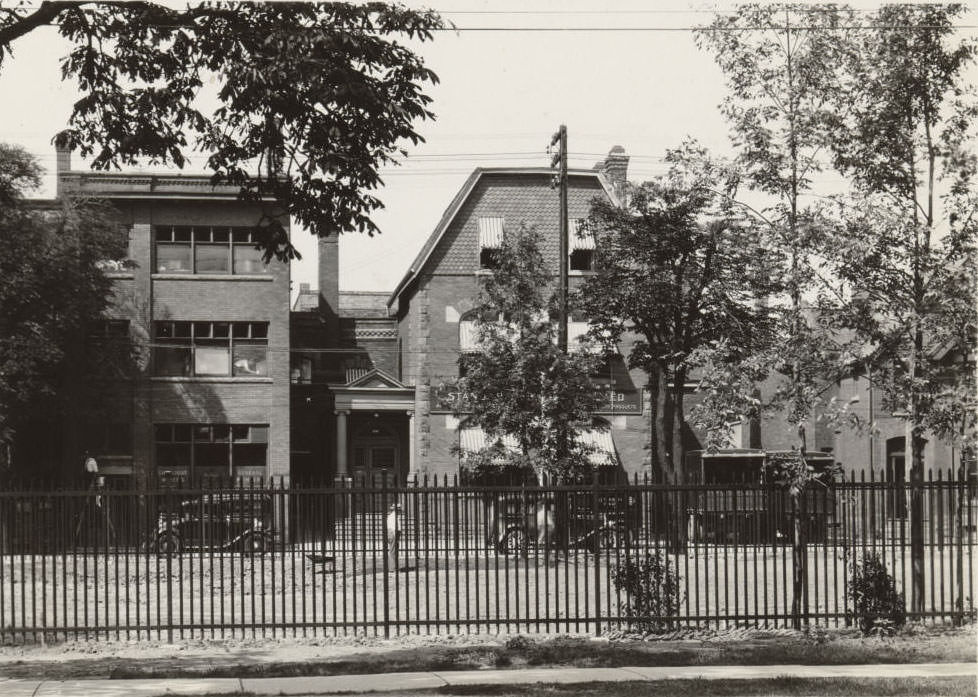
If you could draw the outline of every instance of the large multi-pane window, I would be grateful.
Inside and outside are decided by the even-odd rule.
[[[156,424],[154,429],[155,459],[158,471],[175,477],[195,479],[240,476],[260,476],[267,463],[268,437],[268,425],[190,424]]]
[[[266,273],[270,267],[262,260],[262,251],[256,247],[257,241],[255,232],[250,228],[222,226],[155,226],[154,230],[155,240],[155,268],[158,273],[199,274],[257,274]]]
[[[268,322],[214,322],[158,321],[154,323],[154,374],[158,376],[197,377],[267,377]]]

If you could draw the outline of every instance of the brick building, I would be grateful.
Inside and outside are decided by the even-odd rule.
[[[535,228],[542,235],[544,256],[556,279],[559,266],[559,196],[551,186],[552,171],[535,168],[476,169],[445,211],[443,217],[387,302],[396,321],[402,350],[398,380],[414,388],[412,429],[414,445],[411,475],[441,475],[457,473],[461,462],[454,446],[471,449],[481,446],[483,435],[454,415],[450,384],[458,375],[458,357],[473,347],[474,326],[471,315],[479,291],[480,277],[491,272],[491,250],[499,245],[505,229],[522,225]],[[606,427],[587,434],[597,447],[608,452],[629,473],[642,472],[647,460],[648,429],[644,391],[646,379],[640,371],[629,371],[620,355],[608,361],[602,373],[593,377],[608,389],[608,399],[595,416]],[[615,187],[625,181],[628,158],[619,147],[593,170],[571,170],[568,180],[568,215],[572,229],[589,214],[591,202],[596,197],[616,200]],[[592,270],[593,240],[571,233],[569,245],[569,276],[572,291]],[[569,326],[570,342],[587,331],[586,323],[572,320]]]
[[[551,170],[539,168],[476,169],[461,188],[393,293],[341,292],[338,287],[339,254],[336,236],[319,241],[319,289],[302,288],[290,313],[288,264],[262,261],[249,234],[261,215],[261,204],[238,202],[236,187],[211,185],[205,176],[72,172],[67,154],[59,153],[58,192],[100,197],[114,202],[129,233],[129,265],[106,263],[107,272],[114,280],[113,331],[126,331],[140,349],[136,378],[107,392],[109,416],[83,426],[70,451],[95,453],[103,473],[141,485],[167,472],[200,480],[209,476],[288,476],[301,481],[327,482],[337,478],[400,485],[422,475],[455,475],[461,465],[455,446],[478,447],[482,434],[454,414],[451,387],[462,353],[475,349],[472,317],[481,278],[490,273],[491,252],[507,228],[526,224],[542,233],[544,254],[556,277],[558,266],[558,194],[551,186]],[[602,427],[588,436],[630,475],[648,473],[649,409],[645,374],[624,364],[630,347],[628,337],[593,379],[607,389],[608,398],[594,416]],[[872,438],[830,432],[821,421],[809,424],[810,447],[832,453],[856,472],[871,466],[893,480],[904,476],[901,419],[880,414],[881,432]],[[588,213],[594,197],[616,200],[627,171],[628,157],[617,147],[594,169],[569,172],[569,214],[572,230]],[[733,447],[776,450],[792,446],[792,428],[777,416],[735,429]],[[572,290],[590,274],[593,239],[571,234],[569,268]],[[927,444],[927,462],[943,467],[962,458],[935,441]],[[868,409],[873,401],[862,378],[838,386],[842,400],[859,395]],[[570,341],[587,331],[586,323],[571,318]],[[697,434],[687,430],[687,448],[698,448]]]
[[[288,264],[274,260],[265,264],[251,233],[261,218],[262,204],[237,201],[238,187],[212,185],[207,176],[93,173],[70,170],[70,154],[59,151],[57,177],[59,195],[91,196],[110,200],[120,212],[120,222],[130,233],[127,263],[106,262],[106,272],[115,280],[112,312],[117,330],[128,332],[138,349],[138,371],[129,383],[114,386],[107,398],[108,417],[84,427],[79,447],[96,455],[102,473],[139,486],[169,474],[200,482],[210,477],[289,475],[289,294],[290,272]]]

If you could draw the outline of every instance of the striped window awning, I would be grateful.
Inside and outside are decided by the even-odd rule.
[[[609,430],[587,429],[579,432],[579,437],[582,443],[593,446],[595,450],[590,456],[591,463],[595,466],[616,466],[618,461],[612,436]],[[459,445],[463,452],[476,452],[487,446],[486,434],[481,427],[464,427],[459,430]],[[507,449],[518,451],[520,446],[513,436],[504,436],[503,444]]]
[[[569,247],[570,251],[581,250],[594,250],[596,246],[595,238],[592,230],[583,230],[585,219],[576,218],[569,220]]]
[[[475,321],[471,320],[463,320],[459,322],[459,338],[460,350],[465,353],[477,353],[481,351],[479,337],[479,333]]]
[[[617,466],[618,461],[612,436],[610,430],[587,429],[580,433],[580,440],[584,443],[595,447],[595,451],[591,454],[589,458],[593,466]]]
[[[504,217],[481,217],[478,219],[479,229],[479,243],[481,249],[498,249],[502,247],[503,241]]]
[[[482,449],[487,446],[487,438],[484,430],[480,427],[473,427],[464,427],[459,430],[459,444],[461,449],[466,452],[474,452]],[[507,435],[503,437],[503,445],[508,449],[515,450],[519,450],[519,445],[516,439],[512,436]]]
[[[568,324],[568,349],[572,352],[589,352],[595,354],[600,354],[603,350],[601,344],[588,336],[590,326],[588,322],[582,322],[570,321]]]

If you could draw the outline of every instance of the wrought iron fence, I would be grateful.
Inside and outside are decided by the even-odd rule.
[[[915,488],[923,498],[923,605],[909,615],[918,620],[959,623],[974,616],[974,545],[978,520],[974,482],[952,478],[948,472],[917,485],[851,479],[813,488],[796,501],[775,485],[736,484],[670,486],[639,482],[569,486],[471,486],[438,479],[398,488],[285,486],[279,481],[134,491],[103,488],[58,491],[10,490],[0,492],[0,640],[8,643],[58,639],[165,638],[346,634],[461,633],[512,631],[601,633],[613,628],[844,625],[853,620],[850,568],[872,551],[883,559],[909,603],[913,581],[908,500]],[[652,559],[677,583],[676,603],[649,607],[637,602],[622,574]],[[795,601],[794,564],[802,572],[801,595]]]

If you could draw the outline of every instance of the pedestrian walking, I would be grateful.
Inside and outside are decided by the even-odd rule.
[[[385,522],[385,526],[388,548],[388,564],[390,570],[398,571],[399,548],[399,544],[401,532],[401,525],[400,514],[402,507],[397,501],[390,505]]]

